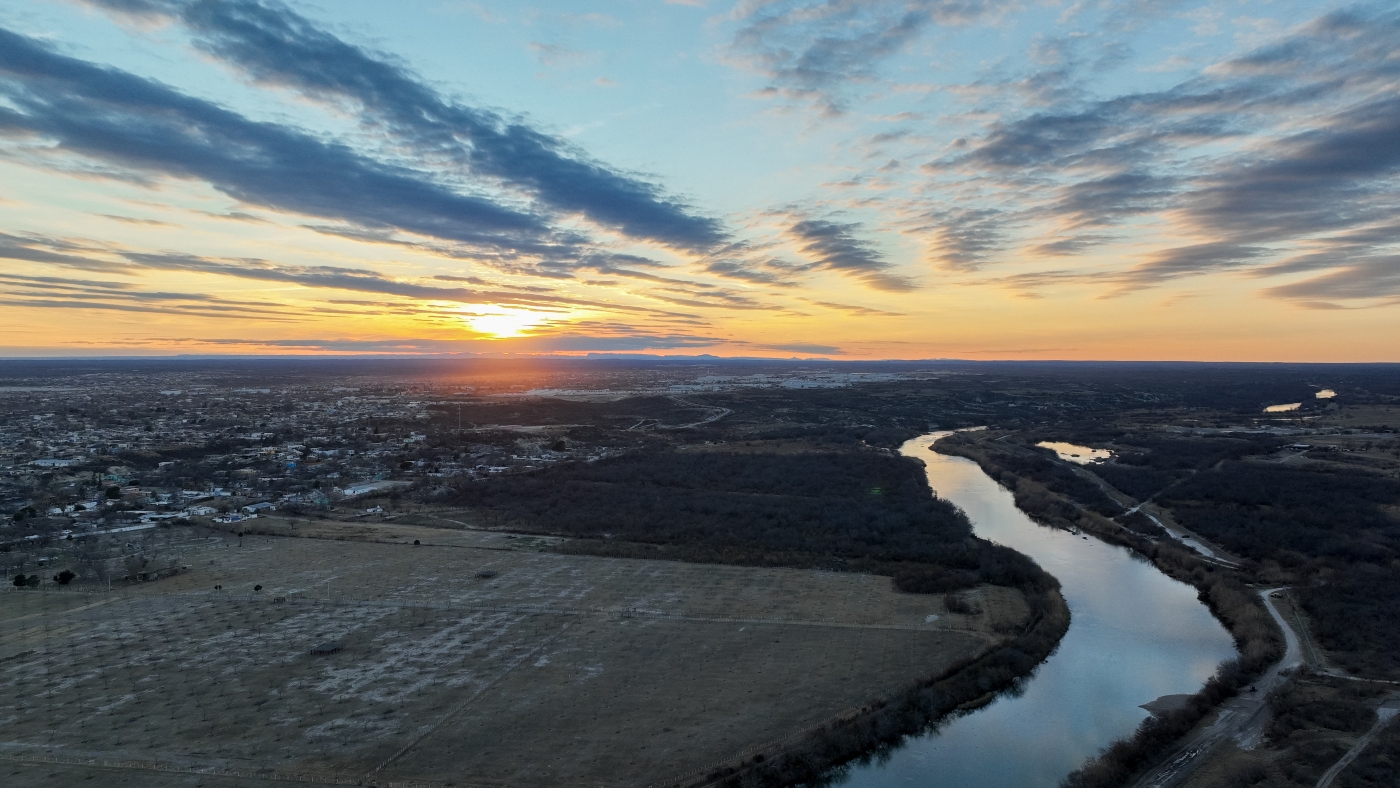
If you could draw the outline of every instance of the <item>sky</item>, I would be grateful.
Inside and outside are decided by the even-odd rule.
[[[1400,362],[1400,6],[1275,0],[618,0],[606,3],[431,0],[0,0],[0,356],[228,354],[538,354],[631,353],[849,359],[1098,359]]]

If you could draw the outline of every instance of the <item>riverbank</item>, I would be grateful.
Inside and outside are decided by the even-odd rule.
[[[1144,558],[1165,575],[1197,588],[1200,598],[1233,637],[1240,656],[1222,665],[1219,671],[1178,710],[1144,720],[1131,737],[1118,741],[1066,778],[1063,785],[1075,788],[1115,788],[1126,784],[1172,749],[1175,743],[1204,718],[1279,660],[1283,653],[1283,636],[1257,596],[1247,587],[1244,573],[1211,563],[1172,542],[1159,542],[1129,530],[1034,481],[1010,471],[1017,448],[996,442],[1000,436],[993,433],[962,433],[939,440],[935,450],[975,461],[984,473],[1012,492],[1017,507],[1038,522],[1051,527],[1090,534],[1107,543],[1125,548]]]
[[[796,740],[785,742],[771,751],[746,753],[743,761],[723,765],[695,781],[682,783],[687,788],[710,786],[780,786],[822,784],[835,769],[854,760],[877,756],[899,746],[906,738],[920,734],[957,713],[972,711],[991,702],[1001,693],[1013,689],[1053,652],[1068,628],[1072,615],[1053,578],[1045,574],[1041,581],[1051,585],[1026,596],[1032,612],[1023,632],[1006,642],[897,693],[875,701],[855,712],[827,722]]]

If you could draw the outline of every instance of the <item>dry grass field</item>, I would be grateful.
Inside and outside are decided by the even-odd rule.
[[[0,781],[7,785],[78,784],[164,786],[268,785],[291,781],[484,785],[653,785],[666,783],[790,737],[985,648],[1027,613],[1019,591],[990,587],[977,590],[982,615],[950,615],[939,597],[896,594],[885,577],[788,569],[763,569],[557,555],[495,533],[365,523],[296,525],[299,536],[212,537],[183,548],[184,575],[110,592],[0,591]],[[337,653],[316,656],[311,649],[330,640],[341,645]]]

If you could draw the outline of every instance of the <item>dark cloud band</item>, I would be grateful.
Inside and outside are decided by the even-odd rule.
[[[288,87],[316,100],[350,102],[378,132],[391,135],[398,146],[412,149],[437,161],[453,162],[473,175],[491,178],[529,193],[552,210],[579,215],[630,236],[701,253],[723,242],[727,234],[718,221],[698,214],[647,180],[601,165],[559,139],[518,120],[447,99],[401,65],[333,35],[281,4],[254,0],[86,0],[93,5],[131,14],[156,15],[178,20],[195,34],[197,46],[262,83]]]

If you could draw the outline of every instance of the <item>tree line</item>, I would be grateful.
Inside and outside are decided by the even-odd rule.
[[[658,451],[637,453],[592,463],[575,463],[459,486],[444,500],[490,513],[496,521],[518,529],[577,537],[559,548],[565,552],[757,566],[816,567],[888,575],[899,591],[938,595],[986,582],[1021,589],[1031,612],[1025,624],[1001,645],[820,727],[794,744],[716,769],[699,781],[708,784],[774,786],[823,783],[835,767],[863,755],[874,755],[936,724],[950,713],[1013,688],[1053,650],[1068,627],[1069,612],[1054,580],[1025,555],[974,537],[967,517],[949,502],[934,496],[919,462],[877,451],[849,449],[792,454]]]
[[[1028,557],[973,536],[970,522],[957,507],[933,495],[920,465],[913,460],[873,451],[838,451],[791,454],[656,451],[636,453],[593,463],[571,463],[536,471],[461,484],[444,500],[487,512],[493,520],[518,529],[584,538],[568,547],[575,552],[761,566],[813,567],[890,575],[900,590],[917,593],[941,593],[986,582],[1044,591],[1054,583]]]

